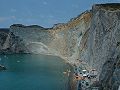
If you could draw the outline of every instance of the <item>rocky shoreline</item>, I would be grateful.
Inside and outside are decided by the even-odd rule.
[[[72,65],[69,64],[70,68],[71,73],[70,71],[69,74],[69,79],[68,83],[69,85],[68,90],[77,90],[77,81],[75,79],[74,73],[74,69]]]

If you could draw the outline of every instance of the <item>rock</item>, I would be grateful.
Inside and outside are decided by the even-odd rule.
[[[100,5],[94,5],[92,11],[93,9],[93,14],[92,18],[89,32],[88,36],[87,47],[88,58],[85,58],[88,60],[90,67],[91,65],[93,69],[94,68],[98,71],[98,75],[97,77],[100,82],[100,86],[101,90],[118,90],[118,88],[120,84],[120,77],[118,73],[120,72],[120,68],[117,63],[120,62],[120,47],[119,43],[120,39],[120,17],[119,19],[120,13],[120,4],[104,4]],[[85,54],[84,54],[82,55],[87,55]]]
[[[6,67],[2,65],[0,65],[0,71],[5,70],[6,70]]]

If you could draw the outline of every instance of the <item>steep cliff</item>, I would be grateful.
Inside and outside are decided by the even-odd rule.
[[[57,24],[55,25],[51,28],[45,28],[38,26],[34,25],[30,26],[19,25],[21,24],[12,25],[10,28],[10,32],[22,39],[25,44],[25,45],[29,51],[31,53],[40,54],[38,53],[46,54],[50,54],[59,56],[65,59],[72,60],[70,59],[75,60],[75,58],[78,58],[79,51],[78,48],[80,41],[81,38],[89,27],[91,19],[91,12],[89,11],[87,11],[77,17],[73,19],[67,23],[63,24]]]
[[[75,18],[71,19],[68,23],[65,23],[57,24],[51,28],[44,28],[40,26],[34,25],[30,26],[26,26],[19,24],[15,24],[11,26],[10,27],[10,31],[6,33],[7,32],[0,32],[1,35],[0,40],[1,38],[0,47],[0,53],[27,53],[42,54],[46,54],[55,55],[60,57],[68,61],[69,63],[78,65],[76,66],[82,68],[89,70],[87,71],[94,69],[98,72],[97,77],[97,81],[99,82],[99,86],[101,90],[117,90],[120,85],[120,4],[114,4],[116,3],[112,4],[99,4],[93,5],[92,10],[88,11],[85,12]]]
[[[80,58],[85,61],[85,62],[89,64],[91,70],[92,69],[96,69],[98,73],[97,79],[100,81],[101,90],[118,90],[118,88],[120,84],[120,4],[96,4],[98,5],[93,5],[92,12],[92,17],[90,27],[89,29],[83,37],[81,43],[82,47],[78,48],[80,49]]]
[[[100,5],[94,5],[92,10],[93,10],[92,20],[91,21],[91,25],[89,33],[88,46],[89,59],[87,60],[90,62],[90,66],[91,66],[96,69],[99,73],[100,74],[99,78],[102,88],[102,90],[118,90],[118,88],[120,84],[120,4],[104,4]]]
[[[9,29],[0,29],[0,54],[6,54],[19,53],[28,53],[27,50],[27,49],[24,45],[24,43],[22,39],[20,39],[20,37],[15,36],[12,32],[11,33]]]
[[[3,45],[4,44],[8,34],[9,30],[10,29],[0,29],[0,52]]]

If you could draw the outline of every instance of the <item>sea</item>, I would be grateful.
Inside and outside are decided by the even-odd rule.
[[[5,66],[7,69],[8,70],[0,71],[0,90],[69,90],[69,77],[68,75],[63,73],[64,72],[69,69],[70,69],[70,66],[66,63],[60,58],[55,56],[45,55],[41,55],[23,54],[13,54],[9,55],[0,55],[0,64]]]

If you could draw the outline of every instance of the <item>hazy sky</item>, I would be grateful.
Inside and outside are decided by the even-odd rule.
[[[63,23],[68,21],[72,18],[75,17],[81,13],[86,10],[89,10],[93,4],[98,3],[105,3],[114,2],[112,3],[120,2],[120,0],[0,0],[0,27],[8,27],[12,24],[16,23],[21,24],[19,23],[26,25],[37,24],[41,26],[48,27],[52,27],[53,25],[54,24],[59,23]]]

